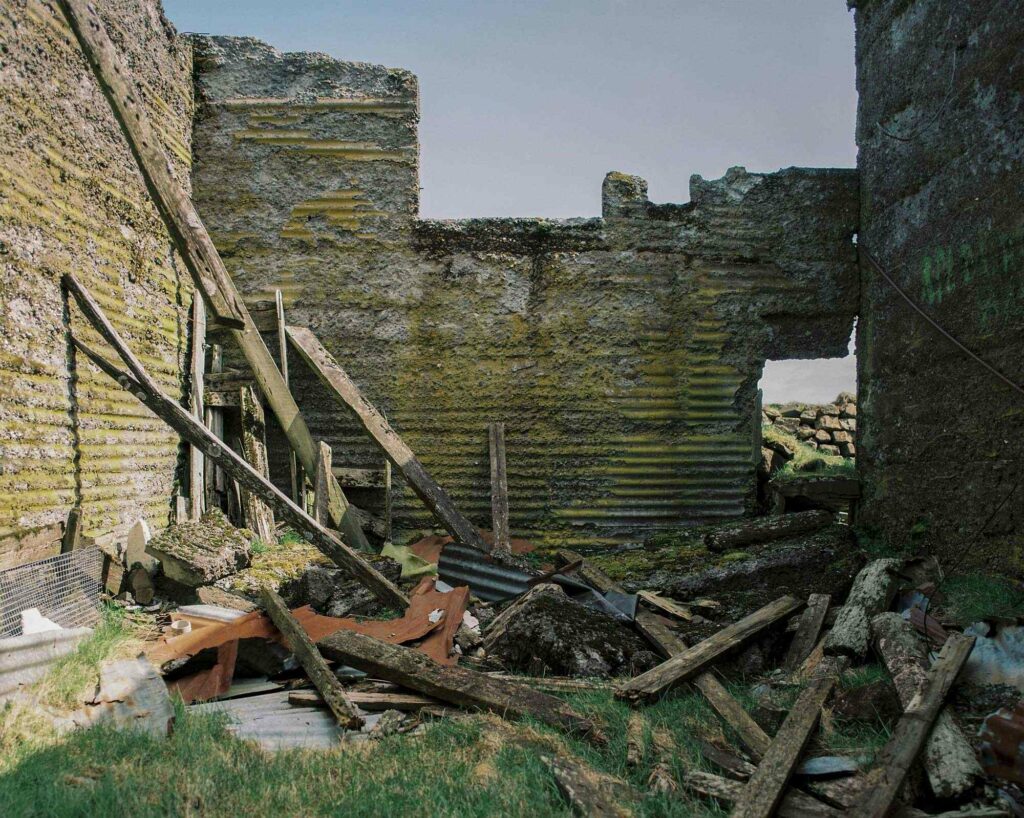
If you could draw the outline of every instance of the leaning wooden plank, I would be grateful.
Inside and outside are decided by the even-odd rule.
[[[628,786],[623,782],[596,770],[581,760],[562,757],[542,755],[541,760],[553,774],[557,786],[575,814],[584,818],[626,818],[635,814],[632,810],[618,802],[618,792],[628,791]]]
[[[293,616],[279,595],[266,586],[261,592],[261,599],[269,616],[284,638],[288,647],[293,653],[341,726],[348,729],[358,729],[365,723],[355,705],[349,700],[343,687],[303,628]]]
[[[741,797],[746,784],[709,773],[698,771],[687,771],[682,777],[681,782],[683,786],[690,790],[726,803],[735,802]],[[778,806],[777,815],[781,818],[841,818],[844,813],[821,802],[809,795],[791,789],[786,792]]]
[[[315,466],[315,447],[307,426],[283,377],[242,300],[186,190],[170,173],[171,165],[146,111],[129,79],[131,75],[120,58],[93,6],[85,0],[61,0],[60,5],[120,125],[139,167],[150,194],[198,289],[216,322],[230,328],[259,385],[305,472],[312,480]],[[353,515],[347,514],[347,500],[332,519],[347,541],[360,549],[370,548]]]
[[[240,406],[242,451],[245,458],[256,471],[269,480],[269,467],[267,455],[264,412],[253,387],[243,387],[239,392]],[[265,543],[274,545],[277,541],[275,531],[275,522],[273,512],[260,497],[247,489],[243,488],[241,493],[246,525]]]
[[[724,526],[705,536],[705,544],[710,551],[719,552],[753,544],[768,542],[815,531],[832,523],[832,514],[822,509],[789,514],[761,517],[741,521]]]
[[[65,276],[65,283],[73,293],[92,324],[128,365],[135,377],[120,370],[76,339],[74,344],[102,370],[133,394],[180,435],[186,442],[197,446],[232,478],[265,500],[281,518],[308,536],[313,544],[341,567],[347,570],[385,604],[404,610],[409,600],[395,585],[346,545],[321,526],[202,424],[198,422],[175,401],[165,396],[118,334],[89,293],[72,276]]]
[[[332,473],[332,451],[329,445],[322,441],[319,443],[316,472],[313,484],[314,488],[313,515],[317,522],[325,526],[329,523],[329,508],[331,503],[330,490],[330,477]]]
[[[783,663],[783,669],[790,672],[795,671],[812,652],[817,641],[828,611],[831,596],[827,594],[811,594],[808,598],[808,606],[801,616],[797,630],[790,645]]]
[[[724,628],[710,637],[624,684],[616,693],[617,698],[634,701],[653,698],[666,691],[674,685],[705,670],[717,659],[771,625],[796,611],[804,604],[791,596],[783,596],[737,622]]]
[[[541,722],[585,737],[594,743],[604,744],[605,740],[592,722],[576,713],[564,701],[524,686],[493,678],[479,672],[456,666],[442,666],[420,653],[348,631],[339,631],[319,641],[318,645],[324,657],[351,665],[373,676],[465,708],[489,711],[508,717],[529,716]]]
[[[494,548],[504,552],[510,550],[509,512],[504,422],[493,422],[489,424],[492,525],[494,537]]]
[[[193,415],[198,421],[203,422],[205,413],[203,403],[205,372],[206,308],[202,298],[193,297],[192,314],[192,347],[190,359],[190,381],[191,385],[190,406]],[[205,457],[197,448],[189,447],[189,472],[190,518],[197,521],[205,510]]]
[[[753,775],[748,782],[735,806],[732,814],[733,818],[771,818],[784,795],[786,787],[812,734],[818,723],[822,707],[833,689],[836,679],[832,673],[823,673],[812,680],[802,692],[790,711]]]
[[[457,510],[447,493],[437,484],[380,412],[366,399],[353,381],[309,329],[290,326],[286,329],[289,339],[301,356],[338,401],[349,410],[384,454],[403,475],[414,491],[457,541],[487,553],[491,550],[472,523]]]
[[[948,707],[944,707],[938,715],[923,752],[923,763],[932,790],[937,797],[945,799],[958,797],[971,789],[982,774],[975,752],[957,725]],[[917,634],[913,626],[896,613],[884,613],[875,617],[871,623],[875,649],[886,665],[903,706],[907,707],[925,685],[929,664],[927,645]]]
[[[851,818],[883,818],[890,809],[913,763],[922,749],[946,698],[974,645],[974,638],[955,633],[948,639],[935,663],[928,672],[925,682],[907,706],[890,739],[877,760],[876,765],[867,775],[864,795],[846,813]]]
[[[285,329],[286,324],[285,319],[283,296],[279,288],[275,293],[276,322],[278,338],[279,367],[285,386],[290,388],[289,379],[288,355],[287,353],[288,347]],[[291,495],[293,502],[299,503],[300,497],[300,479],[295,451],[289,447],[289,463]]]

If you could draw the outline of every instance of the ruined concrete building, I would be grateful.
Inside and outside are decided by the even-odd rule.
[[[614,171],[605,177],[600,218],[425,220],[418,218],[418,86],[410,72],[311,54],[282,54],[255,39],[177,35],[154,0],[109,0],[98,5],[164,144],[261,330],[274,330],[274,292],[281,289],[290,322],[311,328],[398,430],[474,523],[489,526],[487,422],[506,421],[512,531],[541,544],[586,547],[642,541],[658,530],[750,513],[761,418],[757,385],[766,359],[841,356],[858,317],[861,523],[894,543],[924,529],[932,546],[996,566],[1015,561],[1024,505],[1024,400],[916,315],[871,260],[943,327],[1016,383],[1024,380],[1018,345],[1024,326],[1022,163],[1024,42],[1011,8],[994,0],[965,4],[863,0],[857,4],[858,169],[788,169],[764,175],[734,168],[718,181],[694,176],[686,204],[652,204],[643,179]],[[49,547],[48,533],[78,505],[90,534],[121,530],[141,517],[163,526],[186,477],[178,437],[105,376],[75,358],[58,279],[71,270],[87,284],[171,396],[187,396],[191,281],[144,186],[124,138],[54,0],[12,0],[0,7],[0,295],[0,552]],[[336,465],[375,468],[382,458],[300,363],[292,363],[292,387],[315,438],[332,444]],[[432,520],[410,491],[395,499],[395,539],[431,528]],[[286,442],[270,421],[271,474],[282,486],[288,479]],[[245,366],[225,342],[227,368]]]

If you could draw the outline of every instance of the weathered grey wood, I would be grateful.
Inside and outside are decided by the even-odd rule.
[[[646,719],[640,711],[634,711],[630,713],[627,725],[626,744],[626,766],[635,768],[641,766],[644,760],[647,725]]]
[[[314,483],[313,517],[322,525],[327,526],[329,518],[329,509],[331,501],[330,492],[330,481],[332,458],[332,451],[329,445],[321,441],[318,448],[317,466]]]
[[[656,728],[652,733],[652,742],[654,754],[656,759],[648,778],[648,786],[652,792],[666,794],[675,792],[680,787],[673,774],[673,761],[678,756],[677,747],[671,732],[665,728]]]
[[[711,797],[726,803],[734,803],[740,798],[746,785],[711,773],[696,771],[687,771],[682,777],[681,783],[689,790]],[[823,803],[810,796],[793,789],[786,792],[778,806],[777,815],[781,818],[841,818],[842,812]]]
[[[947,799],[959,797],[971,789],[983,774],[973,749],[961,731],[948,707],[943,707],[927,739],[922,760],[932,791],[940,798]],[[909,622],[896,613],[884,613],[874,617],[871,624],[875,650],[884,662],[890,674],[902,705],[906,708],[925,687],[929,666],[928,647]]]
[[[617,698],[633,701],[654,698],[678,683],[703,671],[725,653],[737,647],[756,634],[802,607],[803,602],[790,596],[783,596],[737,622],[724,628],[710,637],[624,684],[616,693]]]
[[[393,506],[392,466],[389,460],[384,460],[384,517],[385,529],[383,539],[385,543],[390,543],[392,539]]]
[[[256,471],[269,481],[269,467],[266,448],[265,423],[263,409],[252,386],[240,390],[241,436],[243,456]],[[273,544],[277,543],[273,510],[256,494],[240,486],[242,503],[247,526],[265,543]]]
[[[555,553],[556,564],[560,567],[579,562],[583,559],[583,564],[575,570],[575,576],[583,582],[589,585],[603,594],[610,591],[624,592],[623,588],[610,579],[603,571],[585,560],[582,555],[572,550],[562,549]]]
[[[812,652],[817,641],[829,609],[831,596],[827,594],[811,594],[808,598],[807,608],[800,617],[798,628],[791,642],[783,663],[783,669],[790,672],[795,671]]]
[[[672,600],[651,591],[643,590],[637,592],[640,599],[652,607],[678,619],[688,621],[692,619],[692,614],[687,608]]]
[[[767,751],[745,787],[733,810],[732,818],[771,818],[784,795],[786,787],[812,734],[818,723],[822,707],[833,688],[836,680],[834,674],[819,674],[802,692],[790,711]]]
[[[596,770],[581,760],[547,755],[542,755],[541,759],[553,774],[558,788],[576,815],[586,818],[627,818],[635,813],[624,805],[617,803],[615,790],[629,790],[626,784]]]
[[[171,174],[169,160],[129,80],[130,75],[117,53],[96,10],[85,0],[61,0],[60,5],[119,123],[136,160],[151,196],[195,283],[215,320],[231,330],[259,385],[305,472],[312,478],[315,466],[315,447],[307,426],[284,379],[236,289],[186,190]],[[370,548],[353,516],[345,517],[346,500],[333,521],[356,548]]]
[[[80,507],[76,506],[69,511],[67,522],[62,535],[60,553],[66,553],[74,550],[80,546],[82,531],[82,512]]]
[[[288,647],[292,652],[341,726],[348,729],[359,729],[365,723],[356,706],[349,700],[343,687],[300,623],[295,619],[281,597],[269,587],[263,587],[260,598],[268,615],[283,636]]]
[[[434,707],[442,704],[439,700],[417,694],[367,691],[346,691],[346,696],[350,702],[362,710],[370,712],[377,712],[389,710],[397,710],[405,712],[415,712],[427,707]],[[288,694],[288,704],[307,707],[326,707],[327,703],[317,691],[309,690],[294,690]]]
[[[582,736],[596,744],[604,744],[605,740],[592,722],[576,713],[563,701],[547,694],[466,668],[440,665],[422,653],[403,647],[388,644],[358,633],[341,630],[319,641],[318,645],[322,654],[329,659],[346,663],[374,676],[464,708],[489,711],[505,717],[531,716],[541,722]]]
[[[205,366],[206,312],[205,303],[202,299],[194,297],[192,307],[192,346],[190,360],[190,379],[191,383],[190,408],[194,417],[200,422],[205,422],[205,414],[203,400],[205,376]],[[189,481],[190,513],[191,519],[198,521],[205,509],[205,457],[195,446],[189,446]]]
[[[287,333],[290,341],[305,361],[338,401],[349,410],[384,454],[403,475],[414,491],[457,541],[488,553],[490,548],[473,525],[459,512],[446,492],[437,484],[380,412],[366,399],[353,381],[308,329],[288,326]]]
[[[308,515],[229,447],[176,402],[164,395],[136,357],[126,345],[89,293],[73,276],[65,275],[64,281],[93,325],[105,340],[113,347],[131,371],[131,375],[122,371],[75,338],[73,343],[97,366],[133,394],[180,435],[187,442],[197,446],[232,478],[258,494],[273,508],[280,517],[308,536],[313,544],[341,567],[347,570],[385,604],[403,611],[408,605],[408,599],[398,588],[372,566]]]
[[[279,366],[284,384],[290,388],[288,356],[288,344],[285,330],[286,324],[282,292],[278,288],[275,292],[275,311],[278,342]],[[298,503],[300,498],[301,483],[295,451],[289,447],[289,461],[291,496],[293,502]]]
[[[494,537],[494,549],[501,551],[510,551],[509,513],[504,422],[491,422],[489,426],[492,526]]]
[[[746,781],[753,775],[757,767],[749,762],[704,740],[699,741],[701,754],[703,758],[713,763],[724,771],[731,778],[741,781]]]
[[[870,644],[870,619],[887,610],[897,590],[897,572],[902,565],[902,560],[887,558],[870,561],[857,575],[846,601],[840,610],[824,644],[824,652],[828,655],[844,655],[859,659],[866,655]]]
[[[833,519],[831,513],[823,510],[814,510],[789,514],[754,518],[733,523],[719,528],[705,536],[704,542],[708,549],[714,552],[720,552],[758,543],[763,543],[812,532],[829,525]]]
[[[206,464],[205,475],[205,504],[207,508],[220,507],[220,502],[225,493],[225,478],[223,473],[213,462]],[[204,422],[216,438],[224,439],[224,414],[221,408],[205,403],[204,407],[205,413]],[[208,370],[208,377],[222,372],[223,366],[223,347],[218,344],[212,344],[210,348],[210,360]]]
[[[848,818],[885,818],[900,790],[912,765],[923,747],[947,696],[971,651],[975,640],[962,634],[954,634],[949,637],[935,663],[929,671],[924,684],[907,706],[889,741],[876,761],[875,767],[867,774],[864,794],[847,812]]]

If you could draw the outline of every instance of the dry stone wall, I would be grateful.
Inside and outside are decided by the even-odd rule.
[[[86,535],[122,529],[141,516],[157,529],[167,523],[179,449],[177,437],[123,390],[83,361],[74,362],[68,343],[66,308],[59,285],[60,275],[72,271],[94,294],[115,325],[170,395],[182,396],[191,285],[147,192],[122,134],[56,3],[51,0],[6,0],[0,6],[0,386],[0,542],[65,519],[73,505],[82,505]],[[179,180],[189,184],[192,96],[190,51],[163,17],[157,0],[111,0],[96,5],[129,66],[138,93],[149,111]],[[76,334],[98,343],[75,310],[71,312]]]
[[[757,385],[765,359],[843,355],[856,309],[855,252],[857,185],[853,171],[794,169],[759,175],[735,168],[719,181],[693,177],[688,205],[649,203],[643,179],[614,172],[605,179],[602,218],[561,220],[524,219],[418,220],[418,91],[415,77],[404,70],[337,61],[318,54],[282,54],[253,39],[196,38],[197,104],[193,182],[198,205],[246,301],[271,329],[273,290],[282,289],[290,321],[311,327],[475,522],[489,527],[487,422],[506,423],[511,520],[515,533],[552,546],[639,541],[657,528],[738,515],[752,507],[758,432]],[[314,434],[332,444],[336,464],[373,468],[381,458],[296,359],[291,360],[292,384]],[[397,537],[434,525],[409,491],[395,502]],[[282,482],[287,472],[280,435],[271,434],[271,472]]]
[[[824,454],[852,459],[856,456],[857,407],[855,396],[849,393],[841,393],[832,403],[819,405],[795,403],[765,405],[762,412],[762,424],[779,430],[794,437]]]

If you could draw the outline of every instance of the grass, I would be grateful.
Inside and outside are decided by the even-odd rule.
[[[1004,577],[975,573],[950,577],[941,586],[943,597],[941,605],[946,616],[963,626],[985,619],[1014,619],[1024,613],[1024,592],[1019,585]]]
[[[761,428],[763,441],[772,441],[782,443],[794,451],[794,457],[783,466],[773,477],[773,481],[783,481],[811,477],[853,477],[856,473],[855,461],[844,457],[827,455],[799,440],[796,436],[788,434],[774,426],[765,425]]]

